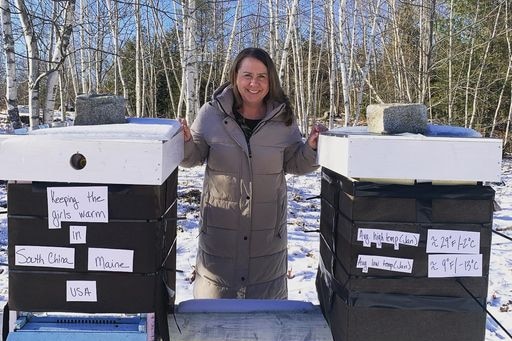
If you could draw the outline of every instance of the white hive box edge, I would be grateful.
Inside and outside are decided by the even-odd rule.
[[[180,163],[183,158],[183,135],[179,123],[174,120],[163,120],[166,124],[147,124],[131,123],[93,126],[76,126],[36,130],[28,135],[8,135],[0,136],[0,179],[5,180],[113,184],[156,185],[161,185]],[[85,160],[84,168],[77,167],[71,160],[74,154],[82,155]]]
[[[318,163],[322,166],[348,177],[362,179],[369,179],[386,180],[390,182],[418,181],[451,182],[501,182],[502,143],[500,139],[471,137],[451,137],[427,136],[418,134],[388,135],[369,134],[361,126],[330,131],[320,135],[318,150]]]

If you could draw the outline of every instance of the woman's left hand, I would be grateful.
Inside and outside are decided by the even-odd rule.
[[[307,141],[310,147],[315,150],[317,149],[318,141],[318,140],[320,133],[328,130],[325,126],[319,123],[315,123],[312,128],[308,138]]]

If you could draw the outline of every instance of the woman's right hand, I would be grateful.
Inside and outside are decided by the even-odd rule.
[[[181,118],[179,118],[179,121],[181,125],[183,132],[184,137],[184,141],[187,142],[191,140],[192,136],[190,129],[186,120],[187,119]]]

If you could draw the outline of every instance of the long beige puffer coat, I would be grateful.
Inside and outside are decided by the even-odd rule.
[[[268,105],[267,114],[255,129],[248,143],[232,112],[233,102],[232,86],[226,85],[214,92],[213,99],[202,107],[191,127],[192,139],[185,143],[185,156],[181,166],[192,167],[206,162],[205,176],[201,201],[201,219],[194,291],[194,298],[248,298],[287,299],[287,194],[285,173],[304,174],[316,170],[316,153],[307,143],[303,143],[297,124],[286,126],[281,115],[284,105]]]

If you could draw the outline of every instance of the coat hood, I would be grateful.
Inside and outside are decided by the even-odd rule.
[[[219,87],[212,95],[212,105],[216,106],[223,112],[227,115],[234,118],[233,107],[234,101],[233,86],[228,82]],[[267,104],[266,116],[263,119],[264,121],[269,120],[284,121],[283,113],[285,104],[272,101],[268,101]]]

